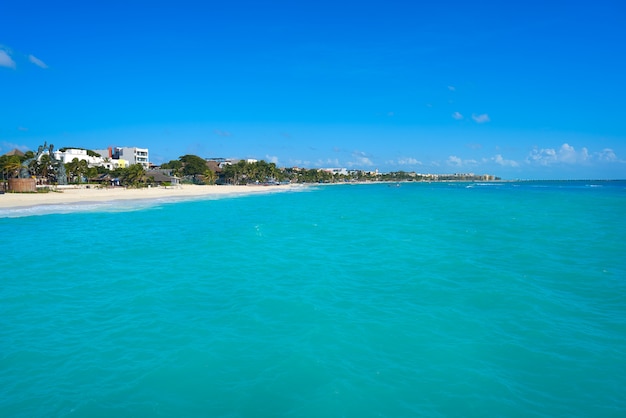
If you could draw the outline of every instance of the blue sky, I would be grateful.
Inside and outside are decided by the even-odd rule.
[[[8,0],[0,6],[0,154],[16,148],[35,149],[45,141],[58,147],[104,148],[108,146],[149,147],[151,160],[159,164],[189,153],[207,157],[257,158],[275,162],[280,166],[337,167],[430,173],[490,173],[509,179],[626,178],[626,4],[622,0],[493,2],[347,1],[170,1],[42,2]]]

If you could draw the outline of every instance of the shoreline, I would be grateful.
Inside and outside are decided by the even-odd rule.
[[[53,207],[68,209],[73,205],[85,206],[123,202],[129,204],[133,201],[147,203],[151,201],[161,201],[172,202],[188,200],[244,196],[249,195],[301,190],[308,187],[317,186],[390,184],[414,183],[419,184],[444,183],[485,183],[494,184],[548,182],[570,183],[583,182],[618,182],[623,180],[499,180],[482,182],[470,181],[378,181],[323,183],[298,183],[274,185],[190,185],[186,184],[178,187],[153,187],[136,189],[119,187],[111,188],[90,187],[86,185],[58,187],[57,191],[52,191],[45,193],[0,193],[0,218],[7,217],[19,216],[18,212],[22,212],[34,209],[44,209]]]
[[[170,200],[191,200],[199,198],[229,197],[297,190],[302,189],[302,185],[290,184],[288,185],[248,185],[244,186],[222,185],[183,185],[179,187],[154,187],[137,189],[125,188],[104,188],[70,187],[44,193],[5,193],[0,196],[0,210],[19,210],[56,205],[87,204],[109,203],[117,201],[148,201],[165,199]]]

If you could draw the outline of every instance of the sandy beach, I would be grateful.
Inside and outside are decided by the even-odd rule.
[[[126,188],[116,188],[76,187],[70,186],[62,188],[55,192],[41,193],[6,193],[0,195],[0,209],[12,209],[25,208],[46,205],[55,205],[104,202],[124,200],[175,199],[187,199],[218,196],[228,196],[287,191],[303,187],[302,185],[241,186],[223,185],[209,185],[205,186],[195,185],[184,185],[179,187],[156,187],[136,189]]]

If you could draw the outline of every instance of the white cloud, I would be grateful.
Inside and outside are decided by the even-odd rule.
[[[340,163],[338,159],[334,159],[330,158],[325,159],[319,158],[314,164],[315,167],[325,168],[334,167],[340,167]]]
[[[4,50],[0,50],[0,67],[6,67],[15,69],[16,68],[16,64],[15,63],[11,58],[8,52]]]
[[[482,123],[489,122],[490,120],[488,114],[482,114],[476,115],[478,114],[473,114],[472,117],[473,120],[478,123]]]
[[[359,151],[355,151],[352,155],[354,159],[354,161],[348,162],[347,165],[351,167],[357,166],[373,166],[374,164],[371,160],[371,159],[367,157],[365,153]]]
[[[571,163],[575,163],[577,160],[577,155],[576,151],[573,147],[566,143],[564,143],[558,153],[558,159],[562,162]]]
[[[527,158],[527,161],[545,166],[558,163],[564,163],[568,164],[583,163],[589,159],[588,149],[584,148],[580,151],[576,151],[574,147],[564,142],[558,150],[550,148],[544,149],[533,149]]]
[[[587,148],[583,147],[581,150],[581,157],[584,161],[588,161],[586,160],[590,159],[590,156]]]
[[[449,156],[446,162],[449,166],[458,167],[462,167],[475,166],[477,163],[477,161],[473,159],[463,160],[456,156],[453,155]]]
[[[359,165],[368,166],[373,166],[374,164],[369,158],[365,157],[361,157],[357,159]]]
[[[0,143],[0,149],[4,149],[8,151],[10,151],[14,149],[18,149],[24,152],[29,150],[30,148],[29,146],[25,145],[21,145],[9,142],[4,141]]]
[[[36,65],[41,68],[46,69],[49,67],[42,61],[36,57],[32,55],[29,55],[28,58],[30,62]]]
[[[602,150],[603,151],[593,153],[593,158],[599,161],[607,163],[626,163],[626,161],[622,160],[619,159],[615,153],[611,148],[606,148]]]
[[[397,164],[402,165],[422,165],[422,162],[414,158],[409,157],[407,158],[402,158],[398,159]]]
[[[519,163],[513,160],[507,160],[503,158],[500,154],[498,154],[492,158],[493,161],[498,164],[502,166],[514,167],[518,167]]]
[[[463,119],[463,115],[457,111],[452,114],[452,117],[457,120],[461,120]]]
[[[278,165],[279,161],[277,156],[274,156],[266,155],[266,159],[269,163],[273,163],[277,165]]]
[[[294,167],[304,167],[310,164],[310,162],[309,161],[305,161],[298,159],[291,159],[290,161],[290,165]]]
[[[449,156],[447,163],[450,165],[460,166],[462,165],[462,161],[459,157],[455,156]]]
[[[557,158],[556,151],[553,149],[540,149],[534,148],[527,157],[527,161],[531,163],[536,163],[545,166],[549,165],[558,161]]]
[[[606,148],[596,154],[599,161],[617,161],[617,156],[613,151],[613,150],[609,148]]]
[[[453,86],[449,85],[447,88],[451,91],[455,91],[457,89]]]

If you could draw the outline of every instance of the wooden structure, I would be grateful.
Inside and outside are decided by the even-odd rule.
[[[9,178],[8,181],[8,191],[15,192],[25,193],[36,192],[36,180],[33,178]]]

